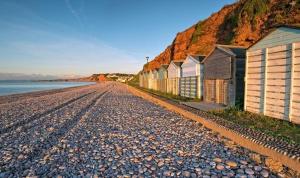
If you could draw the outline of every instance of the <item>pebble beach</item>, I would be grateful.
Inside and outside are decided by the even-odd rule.
[[[280,173],[270,170],[265,164],[253,159],[253,155],[260,156],[235,144],[231,141],[204,127],[200,124],[185,118],[160,106],[156,105],[129,92],[126,85],[113,82],[107,82],[93,85],[60,90],[56,92],[43,92],[38,95],[29,95],[23,94],[11,100],[9,96],[0,97],[0,177],[24,177],[28,176],[49,177],[61,176],[66,177],[216,177],[284,177]]]

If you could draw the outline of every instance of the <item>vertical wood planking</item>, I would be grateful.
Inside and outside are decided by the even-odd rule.
[[[246,54],[245,69],[245,73],[244,82],[245,86],[244,97],[244,109],[246,112],[247,108],[247,100],[248,86],[247,88],[248,82],[247,84],[248,79],[247,81],[248,75],[248,67],[249,53],[247,50]]]
[[[292,46],[291,55],[291,81],[290,86],[291,84],[290,89],[290,96],[289,111],[289,121],[292,121],[293,107],[293,100],[294,102],[293,98],[294,92],[293,93],[294,83],[294,76],[295,70],[294,66],[295,58],[295,43],[292,43],[291,46]]]
[[[263,114],[266,114],[266,110],[267,96],[266,98],[267,94],[266,96],[267,92],[267,85],[268,81],[267,79],[268,75],[267,70],[268,72],[267,68],[268,70],[268,52],[269,52],[268,48],[265,48],[264,52],[265,56],[264,61],[265,65],[263,66],[265,66],[264,75],[265,73],[264,78],[264,84],[263,91],[264,89],[263,94],[264,92],[263,99],[264,97],[263,102]]]

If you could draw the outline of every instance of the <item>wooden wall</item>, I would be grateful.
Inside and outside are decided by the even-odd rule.
[[[283,27],[281,27],[271,33],[261,40],[256,43],[255,45],[248,49],[250,50],[247,51],[253,51],[261,49],[274,47],[283,45],[290,44],[294,42],[299,42],[300,40],[300,30],[298,29]]]
[[[176,78],[181,77],[181,67],[180,67],[176,65],[172,62],[171,61],[170,66],[169,64],[167,71],[168,69],[168,78]]]
[[[190,98],[201,98],[201,96],[199,96],[199,88],[200,76],[192,76],[190,77],[181,77],[180,80],[180,96],[182,96]]]
[[[300,123],[300,43],[294,43],[261,49],[248,51],[247,54],[246,73],[245,110],[257,113],[262,113],[268,116],[281,119],[288,120],[293,122]]]
[[[180,78],[176,77],[178,78],[168,78],[167,83],[167,93],[170,93],[174,95],[179,95],[180,93]]]
[[[204,80],[204,101],[209,102],[227,105],[230,104],[230,92],[229,84],[230,80],[222,80],[216,79],[218,80]]]
[[[206,58],[204,62],[204,69],[205,67],[204,74],[204,79],[229,79],[232,77],[231,72],[231,56],[228,54],[216,48],[211,54],[211,55]]]
[[[187,77],[196,76],[200,75],[200,70],[199,66],[200,66],[199,62],[196,62],[196,61],[191,58],[193,57],[188,56],[184,62],[181,67],[182,69],[182,77]]]

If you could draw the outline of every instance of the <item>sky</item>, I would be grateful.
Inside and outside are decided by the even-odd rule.
[[[224,5],[232,3],[236,0],[114,0],[0,0],[0,79],[2,74],[26,75],[61,76],[67,77],[80,76],[88,76],[94,73],[120,72],[125,73],[137,73],[146,61],[144,57],[148,56],[152,59],[170,45],[177,33],[208,17],[213,13],[221,9]]]

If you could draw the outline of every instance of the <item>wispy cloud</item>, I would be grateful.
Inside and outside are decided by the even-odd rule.
[[[45,19],[36,14],[29,9],[25,8],[21,10],[24,7],[17,4],[9,4],[1,7],[0,9],[20,9],[22,15],[19,14],[12,19],[0,17],[0,25],[1,29],[0,38],[0,71],[6,73],[27,73],[50,74],[54,76],[60,75],[77,74],[87,76],[93,73],[106,72],[116,72],[135,73],[141,68],[143,61],[139,61],[136,54],[120,49],[110,45],[104,41],[95,38],[85,33],[73,31],[74,29],[66,24],[62,24]],[[75,9],[70,0],[66,0],[61,3],[65,3],[68,9],[81,25],[84,20],[84,0]]]
[[[80,15],[80,13],[84,12],[83,11],[83,4],[84,6],[83,0],[80,6],[79,11],[75,10],[75,9],[72,5],[70,1],[71,0],[65,0],[65,3],[67,7],[71,13],[78,22],[81,27],[85,26],[84,25]]]

